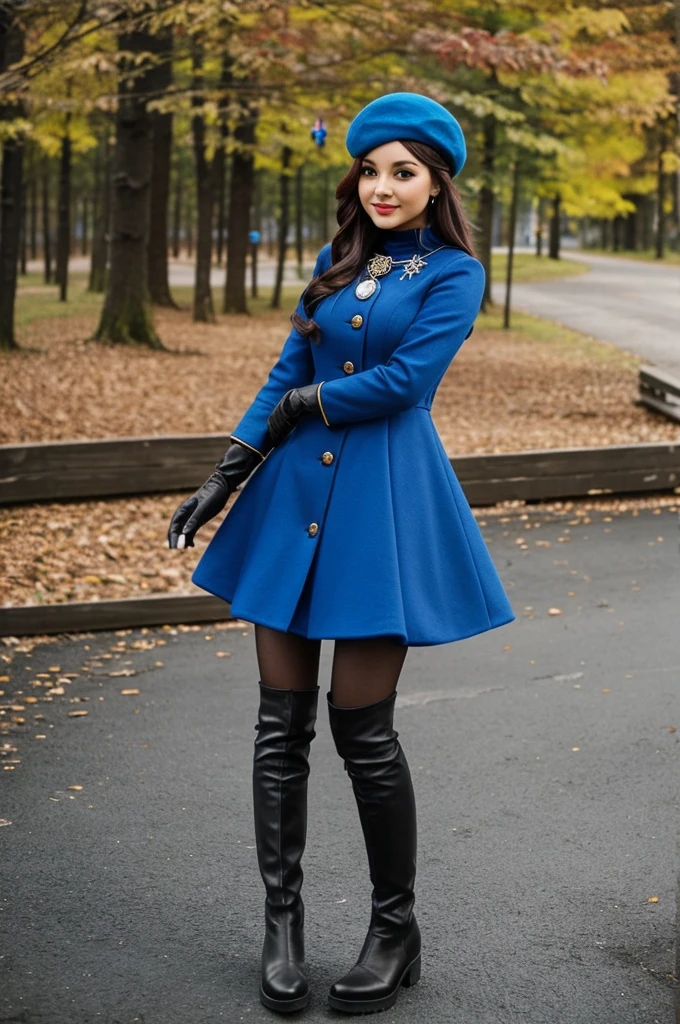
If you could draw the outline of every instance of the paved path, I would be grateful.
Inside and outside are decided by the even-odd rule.
[[[677,819],[678,701],[678,526],[675,513],[597,514],[580,526],[534,509],[526,522],[490,520],[483,529],[519,616],[515,623],[464,642],[408,652],[396,721],[412,765],[420,810],[418,913],[424,936],[423,980],[379,1020],[387,1024],[669,1024],[673,1015]],[[25,706],[28,723],[36,710],[47,717],[14,738],[21,764],[2,778],[0,816],[13,823],[1,829],[0,1021],[18,1024],[261,1024],[275,1020],[257,1001],[262,906],[250,813],[250,763],[257,680],[252,629],[202,629],[65,640],[16,658],[4,687],[10,697],[39,672],[81,672],[51,704]],[[350,965],[364,937],[369,893],[356,812],[322,712],[313,752],[309,845],[305,861],[309,970],[315,998],[303,1019],[311,1024],[340,1019],[325,1008],[327,986]],[[330,645],[324,644],[322,694],[328,677]],[[88,710],[87,717],[67,718],[73,709]]]
[[[620,347],[643,357],[647,361],[671,370],[680,376],[680,265],[658,265],[637,260],[594,256],[569,251],[567,257],[587,263],[590,267],[589,274],[538,283],[513,285],[512,307],[547,318],[613,343]],[[504,285],[499,281],[493,288],[494,301],[502,303],[504,299]]]

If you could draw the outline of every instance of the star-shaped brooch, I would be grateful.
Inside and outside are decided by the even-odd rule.
[[[403,273],[399,279],[401,281],[408,275],[409,281],[414,274],[418,274],[423,267],[427,266],[427,262],[418,254],[414,254],[409,261],[405,264]]]

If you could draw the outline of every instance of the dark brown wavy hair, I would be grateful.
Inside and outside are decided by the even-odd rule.
[[[311,280],[303,294],[303,304],[307,319],[294,312],[290,318],[295,329],[304,336],[310,336],[317,345],[320,340],[320,329],[312,318],[313,311],[322,299],[349,284],[374,253],[383,251],[379,240],[383,232],[375,226],[359,201],[358,188],[363,160],[360,156],[355,161],[336,189],[338,229],[331,242],[331,266],[323,273]],[[444,158],[433,148],[423,143],[407,140],[400,140],[405,148],[430,170],[433,182],[440,189],[433,205],[428,206],[430,226],[443,243],[475,255],[470,224]]]

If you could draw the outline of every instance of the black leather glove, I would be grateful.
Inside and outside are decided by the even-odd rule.
[[[168,544],[171,549],[194,546],[194,536],[198,529],[222,511],[229,497],[260,463],[263,459],[259,454],[234,441],[211,475],[194,495],[182,502],[173,515],[168,529]]]
[[[289,390],[278,403],[268,418],[268,431],[274,447],[281,443],[294,427],[300,418],[310,415],[321,415],[318,400],[319,384],[312,384],[298,388]]]

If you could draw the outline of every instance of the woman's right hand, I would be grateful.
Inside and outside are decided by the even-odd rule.
[[[229,497],[262,461],[260,454],[233,441],[221,462],[217,464],[215,471],[194,494],[179,505],[172,517],[168,532],[168,544],[171,549],[181,549],[194,546],[194,537],[199,528],[223,510]]]

